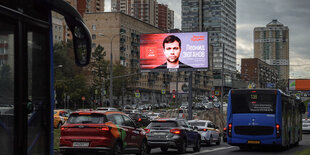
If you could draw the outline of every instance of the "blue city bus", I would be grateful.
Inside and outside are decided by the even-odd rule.
[[[310,110],[310,102],[308,102],[308,106],[307,111],[308,109],[307,114],[308,114],[307,117],[310,118],[310,112],[309,114]]]
[[[76,64],[80,66],[84,66],[88,64],[90,56],[91,44],[90,34],[78,12],[64,0],[1,0],[0,3],[0,138],[1,154],[6,155],[15,155],[38,154],[44,155],[53,154],[53,111],[54,107],[53,68],[53,48],[52,22],[51,11],[55,11],[63,15],[69,28],[72,33]]]
[[[288,148],[294,144],[298,144],[302,139],[302,115],[305,111],[305,107],[303,103],[295,98],[296,97],[286,95],[281,90],[273,89],[231,89],[228,97],[227,118],[227,140],[228,144],[242,148],[252,146],[259,146],[266,145],[279,146],[279,148]]]

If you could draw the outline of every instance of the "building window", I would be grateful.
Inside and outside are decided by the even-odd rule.
[[[92,25],[92,30],[96,30],[96,25]]]
[[[96,35],[94,34],[92,34],[92,39],[96,39]]]
[[[92,48],[96,48],[96,43],[92,43]]]

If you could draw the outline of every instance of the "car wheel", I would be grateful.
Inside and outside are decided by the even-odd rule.
[[[194,152],[199,152],[201,148],[201,142],[200,137],[196,142],[196,144],[194,148],[193,147]]]
[[[122,147],[120,141],[116,141],[110,153],[108,154],[115,155],[121,155],[122,153]]]
[[[211,145],[212,141],[212,134],[209,139],[210,140],[206,142],[207,145]]]
[[[179,154],[180,152],[181,154],[186,152],[186,141],[184,138],[180,144],[177,149]]]
[[[60,121],[57,125],[57,129],[59,129],[61,127],[62,123]]]
[[[151,147],[147,146],[146,151],[147,154],[150,154],[151,150]]]
[[[167,152],[168,151],[168,147],[162,147],[160,148],[162,152]]]
[[[147,145],[146,141],[143,141],[140,148],[139,149],[139,153],[136,154],[138,155],[146,155],[147,153]]]
[[[220,145],[221,141],[221,138],[219,136],[217,143],[216,141],[216,145]]]

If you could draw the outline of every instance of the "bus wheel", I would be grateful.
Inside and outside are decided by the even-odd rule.
[[[239,146],[239,149],[242,150],[248,150],[250,148],[247,146]]]

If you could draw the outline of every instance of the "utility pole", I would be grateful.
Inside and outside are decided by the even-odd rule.
[[[225,48],[225,44],[223,42],[222,44],[222,62],[221,77],[221,82],[222,80],[221,85],[221,107],[220,112],[223,113],[223,97],[224,89],[223,91],[224,84],[224,80],[225,82],[224,77],[224,59],[225,51],[224,53]]]
[[[192,120],[192,77],[193,71],[190,71],[189,82],[189,100],[188,115],[188,120]]]
[[[110,90],[109,88],[110,92],[109,99],[110,104],[109,107],[113,107],[113,61],[112,44],[113,40],[115,37],[120,35],[124,33],[122,32],[119,34],[117,34],[111,37],[111,38],[104,35],[105,34],[99,33],[99,35],[107,38],[110,40],[110,46],[111,50],[110,55]]]

